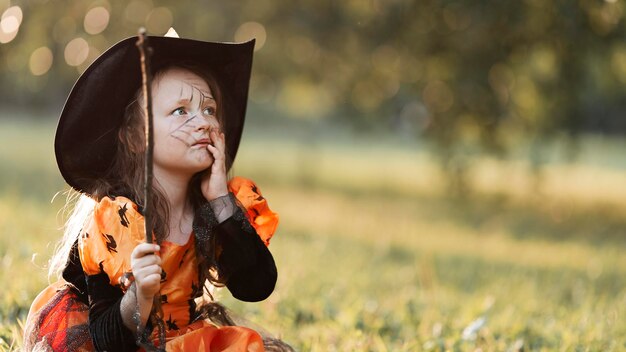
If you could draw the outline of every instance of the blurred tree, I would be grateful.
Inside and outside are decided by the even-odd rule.
[[[133,0],[126,2],[99,0],[44,0],[18,1],[0,0],[0,9],[3,13],[0,28],[0,101],[8,106],[59,105],[79,73],[108,46],[125,37],[134,35],[139,26],[146,26],[150,34],[163,35],[171,25],[184,37],[223,41],[258,38],[251,94],[252,104],[266,107],[288,118],[313,119],[339,118],[363,129],[386,127],[433,141],[440,152],[442,163],[461,176],[471,145],[499,154],[506,152],[512,142],[521,139],[542,141],[564,132],[573,139],[582,132],[626,134],[626,27],[623,0],[542,1],[414,0],[304,0],[296,2],[284,0],[202,1],[180,3],[172,0]]]

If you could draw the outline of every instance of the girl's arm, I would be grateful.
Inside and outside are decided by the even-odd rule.
[[[109,285],[109,279],[106,273],[88,276],[87,280],[90,306],[89,314],[91,335],[97,350],[110,351],[136,351],[135,337],[137,332],[137,324],[133,318],[134,314],[139,313],[141,327],[145,326],[151,310],[154,296],[160,288],[161,270],[161,259],[154,254],[159,250],[159,246],[155,244],[141,243],[135,247],[131,255],[131,265],[135,280],[130,289],[122,295],[120,288]]]
[[[218,235],[217,239],[223,249],[218,261],[219,268],[226,272],[228,279],[226,285],[234,297],[242,301],[255,302],[264,300],[273,292],[277,279],[277,269],[272,254],[245,217],[241,210],[237,209],[234,215],[217,226]]]
[[[86,277],[89,299],[89,330],[94,346],[97,351],[137,351],[134,332],[137,327],[129,327],[124,321],[124,317],[125,312],[133,311],[135,306],[134,300],[129,300],[131,289],[125,295],[120,288],[110,285],[108,277],[106,273],[95,275],[90,275]]]
[[[205,218],[205,225],[215,222],[219,223],[215,228],[217,234],[216,238],[217,246],[222,249],[217,261],[219,273],[227,278],[226,285],[235,298],[245,301],[260,301],[265,299],[273,292],[277,278],[277,272],[274,260],[268,249],[237,204],[234,195],[229,192],[227,181],[225,158],[225,134],[213,129],[208,133],[214,145],[208,144],[207,149],[212,155],[214,159],[210,172],[206,174],[201,183],[201,190],[205,199],[209,201],[209,206],[200,210],[200,216]],[[197,234],[208,230],[193,228]],[[264,199],[258,194],[259,199]]]
[[[206,214],[206,207],[204,216],[214,216],[218,223],[215,228],[217,244],[222,250],[218,260],[219,269],[228,279],[226,285],[234,297],[240,300],[254,302],[264,300],[273,292],[277,278],[277,271],[272,254],[251,225],[241,209],[236,203],[235,197],[231,194],[217,198],[209,202],[210,209],[213,214]]]

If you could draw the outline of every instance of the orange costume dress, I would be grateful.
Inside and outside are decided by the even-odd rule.
[[[185,245],[162,241],[160,253],[164,273],[160,292],[166,332],[166,351],[263,351],[263,341],[258,333],[248,328],[236,326],[217,326],[197,315],[196,299],[202,295],[202,286],[198,281],[198,265],[196,260],[195,239],[193,234]],[[85,223],[75,247],[85,276],[90,277],[107,275],[111,290],[120,290],[122,275],[131,271],[130,254],[136,245],[145,241],[144,221],[135,204],[125,197],[105,198],[96,205],[92,214]],[[96,351],[89,329],[90,302],[106,292],[89,292],[89,301],[85,302],[84,292],[63,279],[42,291],[32,304],[26,324],[24,346],[25,350],[60,351]],[[279,217],[270,210],[257,187],[252,181],[236,177],[229,182],[229,190],[245,209],[247,221],[266,246],[275,231]],[[158,341],[155,331],[152,336],[154,342]],[[129,335],[129,330],[121,332]]]

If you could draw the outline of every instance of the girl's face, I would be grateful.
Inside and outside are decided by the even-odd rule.
[[[153,156],[155,171],[162,171],[190,176],[211,166],[214,160],[211,153],[207,149],[207,145],[213,143],[208,135],[212,128],[219,130],[220,126],[216,115],[217,105],[207,82],[199,76],[187,70],[179,68],[171,68],[160,74],[154,82],[152,87],[153,109],[154,152]]]

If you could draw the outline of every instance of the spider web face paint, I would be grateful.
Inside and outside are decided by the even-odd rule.
[[[194,137],[193,132],[197,131],[205,121],[202,121],[203,117],[196,113],[189,117],[171,132],[169,136],[190,147],[204,136],[209,139],[209,134],[214,128],[219,131],[219,127],[210,126],[204,129],[202,134],[198,137]],[[208,104],[207,100],[215,101],[213,97],[206,94],[198,87],[186,82],[181,82],[178,100],[186,102],[184,108],[191,111],[203,113],[205,108],[211,108],[215,111],[216,110],[215,104]],[[214,113],[211,117],[215,118]]]
[[[173,171],[196,172],[206,169],[214,162],[214,153],[208,145],[221,144],[223,140],[221,135],[216,135],[210,132],[219,129],[219,121],[215,113],[217,106],[209,85],[203,78],[185,69],[174,68],[165,72],[157,78],[153,91],[154,131],[155,141],[154,162],[160,173]]]

